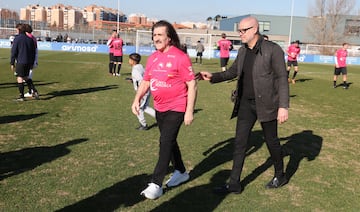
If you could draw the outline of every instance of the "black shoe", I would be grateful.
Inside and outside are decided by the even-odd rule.
[[[347,86],[343,86],[343,89],[348,89],[350,87],[346,85]]]
[[[282,177],[275,177],[268,183],[267,183],[265,187],[269,189],[278,188],[283,186],[288,183],[288,181],[285,176],[285,175],[280,176]]]
[[[140,130],[148,130],[149,129],[147,125],[143,126],[141,125],[135,129]]]
[[[32,95],[36,100],[40,100],[40,99],[39,95],[37,91],[34,91]]]
[[[228,184],[227,184],[217,187],[214,188],[213,191],[215,194],[224,195],[231,193],[238,194],[239,194],[243,191],[242,190],[240,185],[236,186],[231,186]]]

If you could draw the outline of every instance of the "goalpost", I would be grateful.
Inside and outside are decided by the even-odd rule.
[[[203,53],[203,57],[206,58],[210,59],[214,53],[214,49],[212,43],[212,35],[210,34],[185,33],[180,32],[178,32],[178,34],[181,44],[186,44],[188,53],[190,57],[196,57],[196,52],[195,48],[197,44],[197,41],[201,41],[205,48],[205,50]],[[150,53],[155,50],[153,44],[151,31],[139,30],[137,30],[136,35],[136,52],[139,53],[141,52],[143,54]]]

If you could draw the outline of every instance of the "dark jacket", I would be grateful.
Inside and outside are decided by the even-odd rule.
[[[289,91],[288,78],[285,64],[284,53],[280,46],[273,42],[264,40],[261,35],[255,47],[257,52],[257,53],[253,67],[253,81],[255,96],[256,108],[258,119],[261,122],[271,121],[277,118],[278,110],[280,108],[289,108]],[[239,50],[236,58],[233,64],[227,71],[214,73],[211,79],[210,83],[216,83],[233,79],[237,77],[238,78],[237,89],[237,95],[242,93],[241,89],[242,87],[240,78],[243,72],[243,66],[246,53],[246,47],[242,46]],[[241,101],[241,96],[238,95],[236,98],[231,118],[238,116],[238,112]]]
[[[15,59],[17,64],[28,64],[32,65],[34,64],[35,56],[36,51],[35,44],[32,38],[28,37],[26,34],[22,33],[15,37],[11,50],[11,59],[10,64],[13,65],[15,64]]]

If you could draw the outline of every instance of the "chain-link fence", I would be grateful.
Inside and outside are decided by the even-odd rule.
[[[41,30],[35,29],[32,34],[40,41],[64,42],[87,43],[101,44],[105,44],[109,37],[110,37],[111,31],[107,31],[96,29],[72,30]],[[128,45],[135,45],[136,32],[121,31],[120,36],[124,39],[124,43]],[[12,28],[0,27],[0,39],[8,39],[12,35],[16,35],[16,29]]]
[[[38,30],[34,30],[33,34],[40,41],[66,42],[79,43],[107,44],[106,43],[109,37],[112,32],[103,30],[87,28],[83,30]],[[136,46],[137,50],[141,46],[152,46],[152,39],[151,31],[140,30],[136,31],[119,31],[120,36],[123,40],[125,45]],[[194,49],[198,40],[202,42],[205,48],[209,50],[213,48],[213,44],[216,40],[216,35],[192,33],[184,33],[178,32],[181,43],[187,44],[188,49]],[[327,45],[305,44],[301,44],[301,54],[324,55],[334,55],[337,49],[341,48],[341,45]],[[8,39],[12,35],[16,34],[16,28],[10,28],[0,27],[0,39]],[[348,56],[355,57],[360,57],[360,46],[354,45],[350,45],[348,52]],[[283,46],[285,52],[287,47]],[[61,35],[62,39],[58,40]]]
[[[322,55],[334,55],[337,49],[342,48],[342,46],[340,45],[322,45],[308,44],[304,44],[300,46],[301,48],[301,54],[305,54]],[[350,45],[348,51],[348,56],[353,57],[360,57],[360,46],[354,45]]]

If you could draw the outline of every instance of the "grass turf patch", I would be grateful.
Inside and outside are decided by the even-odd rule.
[[[3,71],[0,80],[1,99],[0,120],[0,211],[52,211],[56,210],[121,211],[262,211],[267,210],[280,211],[330,211],[334,210],[349,211],[359,211],[360,163],[358,156],[360,127],[359,117],[360,103],[359,96],[360,66],[348,66],[350,89],[332,88],[333,65],[301,63],[296,85],[290,84],[291,106],[289,110],[290,121],[278,127],[281,143],[290,153],[284,159],[287,173],[291,178],[289,184],[278,190],[265,190],[264,185],[272,178],[273,169],[268,162],[269,154],[264,144],[260,126],[256,123],[252,134],[242,176],[242,182],[246,187],[241,195],[218,196],[211,193],[212,188],[227,181],[232,164],[232,142],[235,132],[235,120],[229,120],[233,105],[230,101],[230,92],[236,85],[235,81],[212,85],[202,81],[198,84],[198,98],[194,124],[180,129],[179,142],[185,164],[191,174],[191,181],[173,189],[167,189],[162,197],[154,201],[146,200],[139,195],[149,180],[157,159],[159,133],[153,118],[146,116],[150,125],[155,126],[147,131],[135,131],[138,123],[130,108],[135,93],[131,84],[125,79],[131,77],[131,70],[125,55],[120,78],[108,75],[108,56],[103,54],[89,54],[41,51],[39,55],[39,67],[34,72],[34,81],[39,91],[41,100],[30,100],[23,102],[13,102],[18,92],[9,64],[9,50],[0,48],[0,63]],[[194,65],[195,71],[206,70],[213,72],[219,70],[219,60],[203,60],[203,65]]]

